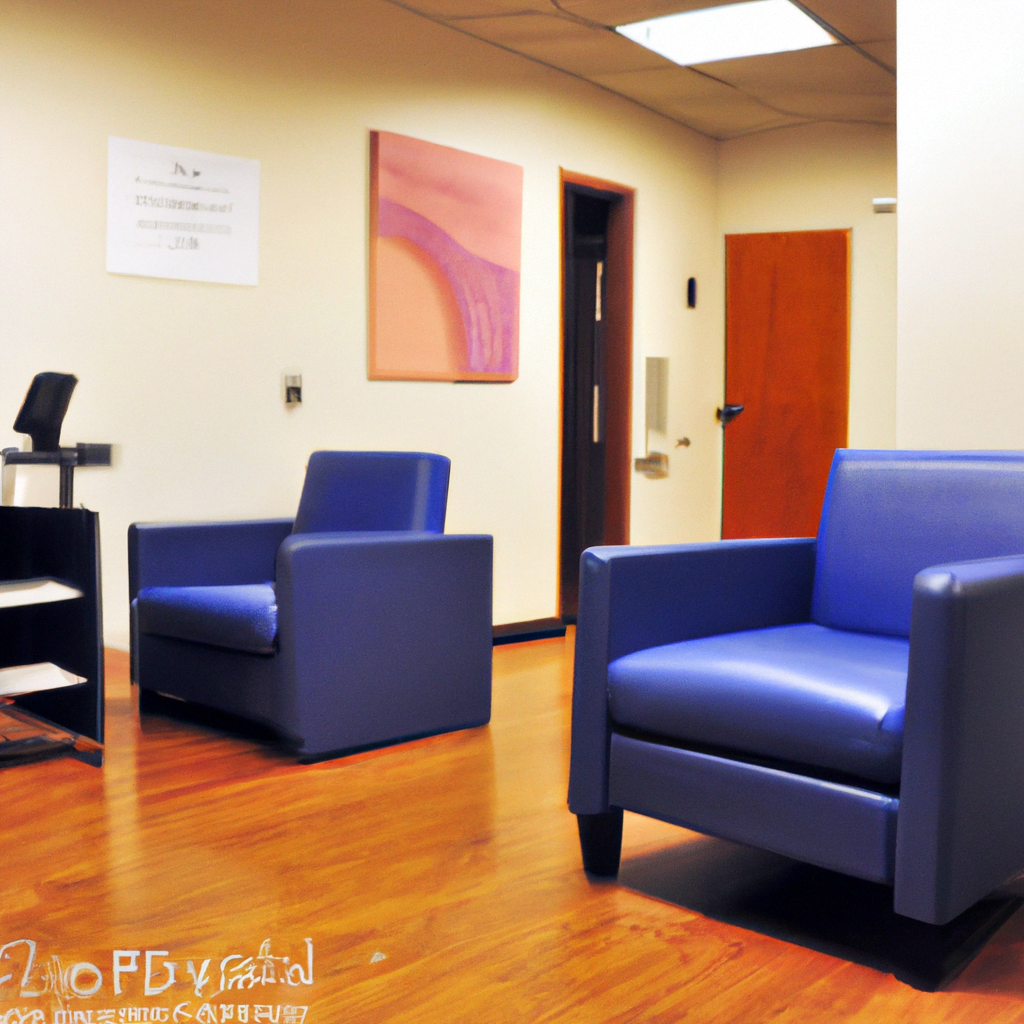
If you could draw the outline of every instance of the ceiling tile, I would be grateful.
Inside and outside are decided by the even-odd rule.
[[[591,77],[593,81],[610,89],[632,95],[645,102],[653,98],[664,97],[676,100],[702,100],[710,96],[737,93],[734,89],[707,76],[672,64],[665,68],[610,74],[596,74]]]
[[[874,56],[890,67],[896,69],[897,48],[895,39],[883,41],[875,42],[867,42],[860,44],[861,48]]]
[[[864,122],[872,124],[896,124],[895,102],[887,98],[873,95],[833,94],[814,92],[789,92],[785,90],[761,95],[761,99],[778,111],[804,119]]]
[[[851,47],[835,45],[785,53],[748,57],[700,65],[699,70],[756,96],[779,91],[862,94],[895,97],[896,82],[894,77]]]
[[[790,117],[769,109],[756,100],[729,86],[688,69],[673,66],[667,69],[590,76],[593,81],[715,138],[723,138],[791,123],[800,123],[803,119]]]
[[[896,85],[894,77],[850,47],[832,46],[780,54],[746,58],[703,65],[702,70],[734,86],[780,113],[811,119],[864,120],[876,123],[895,123],[896,107]]]
[[[682,12],[720,5],[718,0],[559,0],[559,6],[565,11],[607,26],[621,25]]]
[[[533,14],[524,14],[515,17],[480,19],[459,22],[457,27],[473,35],[574,74],[590,78],[593,74],[622,72],[674,66],[671,62],[607,29],[594,29],[557,17]]]
[[[502,16],[524,11],[534,11],[540,13],[550,13],[554,10],[550,0],[397,0],[399,5],[432,18],[451,20],[466,18]]]
[[[851,40],[857,43],[896,39],[896,0],[800,0],[804,5]]]
[[[698,104],[689,103],[679,108],[664,104],[661,113],[703,134],[722,141],[753,134],[768,130],[806,123],[804,119],[781,116],[761,109],[758,113],[743,105],[727,103],[716,103],[705,108]]]

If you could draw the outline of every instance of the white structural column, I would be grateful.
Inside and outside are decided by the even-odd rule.
[[[916,448],[1024,448],[1024,130],[1024,58],[1024,4],[1017,0],[898,0],[898,188],[897,445]]]

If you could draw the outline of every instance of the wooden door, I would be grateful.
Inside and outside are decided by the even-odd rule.
[[[743,405],[745,410],[724,427],[722,538],[809,536],[816,534],[828,472],[835,449],[847,444],[849,357],[850,231],[839,230],[726,235],[726,404]]]

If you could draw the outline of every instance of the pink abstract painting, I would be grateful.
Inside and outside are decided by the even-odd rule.
[[[388,132],[371,132],[371,202],[369,374],[370,379],[513,381],[517,378],[523,169],[516,165]]]

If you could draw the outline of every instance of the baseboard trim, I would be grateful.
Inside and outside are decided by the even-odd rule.
[[[498,645],[523,642],[542,639],[563,637],[566,633],[566,627],[560,618],[553,617],[512,623],[493,626],[493,645]]]

